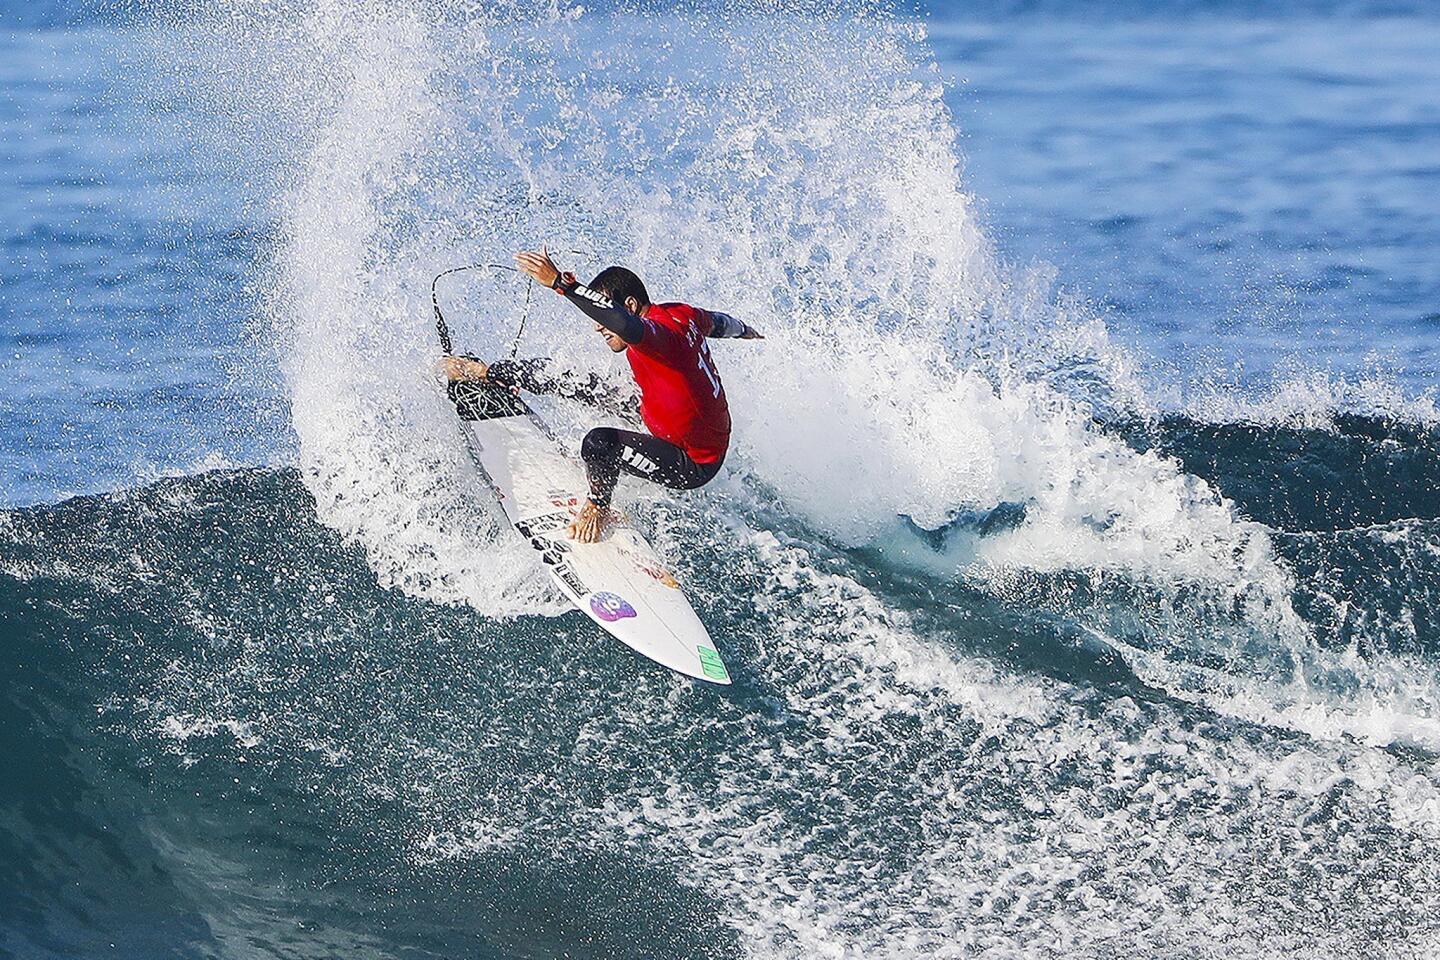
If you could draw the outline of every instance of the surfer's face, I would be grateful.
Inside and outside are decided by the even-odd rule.
[[[616,334],[596,322],[595,327],[612,351],[618,353],[622,352],[629,346],[626,342]]]

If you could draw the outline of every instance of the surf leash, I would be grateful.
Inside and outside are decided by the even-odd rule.
[[[491,263],[476,263],[451,268],[441,272],[434,277],[431,284],[432,306],[435,318],[437,332],[444,355],[453,356],[453,345],[449,327],[439,304],[437,286],[440,279],[455,273],[483,269],[508,271],[514,273],[521,273],[517,268],[505,264]],[[511,347],[510,356],[513,360],[518,354],[518,349],[528,318],[528,312],[531,304],[534,280],[527,276],[522,314]],[[593,254],[583,251],[572,250],[559,252],[593,259]]]
[[[486,263],[477,263],[452,268],[442,271],[433,278],[431,286],[432,304],[438,334],[443,353],[447,356],[453,355],[453,344],[448,324],[445,319],[438,300],[438,281],[446,276],[461,272],[484,269],[495,270],[503,270],[518,273],[517,269],[504,264]],[[527,279],[525,298],[520,321],[512,346],[512,358],[518,351],[518,347],[528,316],[533,280]]]

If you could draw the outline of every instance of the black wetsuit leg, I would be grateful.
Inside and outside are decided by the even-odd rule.
[[[683,448],[652,435],[609,427],[599,427],[589,431],[582,442],[581,453],[585,464],[590,487],[590,499],[598,506],[607,508],[619,475],[623,472],[675,489],[695,489],[710,481],[718,473],[723,461],[702,464],[695,462]]]

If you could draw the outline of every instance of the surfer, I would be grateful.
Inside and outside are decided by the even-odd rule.
[[[588,497],[569,528],[570,537],[581,542],[596,542],[614,517],[610,498],[622,472],[675,489],[696,489],[718,474],[729,446],[731,422],[724,390],[706,343],[706,337],[762,339],[761,333],[729,315],[680,303],[653,304],[639,276],[621,266],[606,267],[586,287],[571,273],[562,273],[542,247],[542,251],[516,254],[518,270],[570,300],[594,322],[595,328],[613,352],[626,354],[639,394],[639,415],[650,433],[598,426],[587,433],[580,447],[589,486]],[[581,386],[549,375],[544,361],[486,363],[471,358],[446,357],[443,371],[451,381],[485,381],[535,392],[550,392],[592,402],[604,399],[597,378]]]

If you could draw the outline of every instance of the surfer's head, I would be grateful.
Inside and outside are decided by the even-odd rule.
[[[650,304],[648,293],[639,277],[629,269],[620,266],[612,265],[601,271],[589,285],[591,289],[605,296],[613,302],[638,315]],[[596,323],[596,328],[613,352],[623,352],[629,345],[616,334]]]

